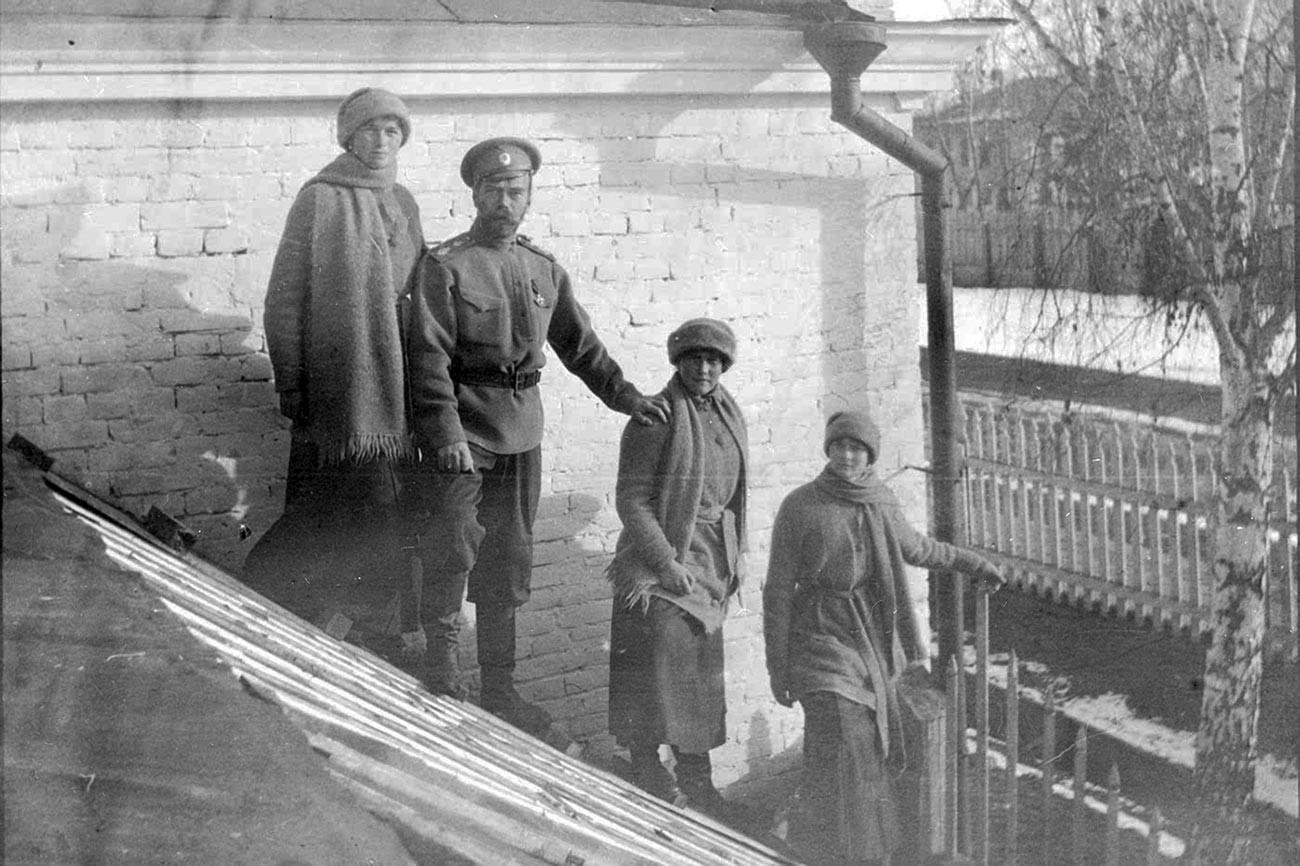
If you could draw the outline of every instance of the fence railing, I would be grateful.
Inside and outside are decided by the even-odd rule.
[[[989,599],[983,590],[977,594],[975,617],[974,725],[967,729],[965,690],[955,658],[947,671],[944,743],[941,752],[953,757],[945,761],[944,790],[953,794],[939,836],[944,862],[980,864],[1054,863],[1157,864],[1184,854],[1184,841],[1167,833],[1159,807],[1146,810],[1123,801],[1119,768],[1111,763],[1104,787],[1089,783],[1089,732],[1083,724],[1076,725],[1072,744],[1057,744],[1058,714],[1052,690],[1044,692],[1038,736],[1022,751],[1021,724],[1023,699],[1019,683],[1019,666],[1014,649],[1010,655],[1004,692],[1003,741],[994,742],[990,713]],[[1031,818],[1022,822],[1022,808]],[[930,842],[930,854],[940,853]]]
[[[1071,604],[1134,617],[1199,634],[1210,628],[1213,585],[1213,510],[1216,506],[1213,440],[1153,427],[1100,420],[1085,415],[1013,408],[963,395],[967,474],[966,481],[967,533],[971,545],[998,555],[1014,583]],[[1270,647],[1295,654],[1300,616],[1297,610],[1296,560],[1297,532],[1293,444],[1278,454],[1271,522],[1266,614]]]

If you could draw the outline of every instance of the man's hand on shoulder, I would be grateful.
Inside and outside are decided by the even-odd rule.
[[[649,426],[657,422],[667,422],[670,417],[670,403],[665,395],[657,395],[653,397],[638,397],[632,408],[631,417],[642,425]]]

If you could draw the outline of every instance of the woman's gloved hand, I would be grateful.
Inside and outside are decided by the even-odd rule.
[[[993,594],[1003,587],[1007,582],[1000,569],[993,563],[985,560],[976,574],[976,578],[980,580],[989,593]]]
[[[694,578],[684,566],[675,560],[670,560],[658,570],[658,578],[661,585],[667,590],[677,595],[684,595],[690,592],[694,585]]]

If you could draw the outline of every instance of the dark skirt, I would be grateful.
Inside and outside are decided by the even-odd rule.
[[[790,841],[811,864],[847,864],[886,858],[902,843],[892,772],[880,750],[874,710],[830,692],[816,691],[801,698],[805,718],[803,779],[796,807],[791,814]]]
[[[380,650],[397,641],[394,630],[399,584],[410,581],[410,557],[403,547],[404,532],[398,502],[401,491],[398,462],[383,457],[363,464],[318,466],[316,446],[295,436],[291,447],[284,514],[264,533],[246,559],[241,577],[248,585],[276,603],[341,637],[340,614],[348,624],[346,639]]]
[[[647,609],[629,608],[616,597],[611,624],[609,730],[620,745],[630,748],[669,744],[686,753],[701,754],[725,742],[725,697],[724,648],[721,628],[708,635],[701,623],[676,605],[653,597]]]

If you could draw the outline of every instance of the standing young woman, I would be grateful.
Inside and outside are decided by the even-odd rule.
[[[730,600],[740,585],[745,520],[747,431],[740,409],[719,380],[735,359],[736,338],[725,322],[694,318],[682,324],[668,338],[668,354],[676,372],[663,392],[670,405],[669,421],[648,426],[628,423],[621,442],[615,506],[624,525],[609,573],[615,592],[611,630],[609,720],[611,734],[629,751],[637,784],[669,802],[682,802],[726,820],[739,817],[714,787],[709,751],[725,742],[725,691],[722,625]],[[660,744],[670,744],[675,756],[676,780],[659,759]]]
[[[306,618],[334,627],[361,643],[390,640],[395,645],[373,647],[396,651],[396,636],[382,637],[394,594],[410,572],[407,557],[402,553],[397,508],[400,463],[412,454],[407,414],[400,298],[424,245],[418,208],[409,191],[396,182],[398,152],[410,137],[409,111],[400,98],[380,88],[363,88],[349,95],[338,108],[337,139],[342,152],[302,187],[291,208],[274,262],[265,303],[265,332],[282,413],[293,421],[284,514],[251,552],[244,570],[249,583]]]
[[[893,492],[873,472],[880,449],[880,431],[866,411],[848,411],[831,414],[825,429],[824,450],[830,460],[818,478],[792,491],[780,505],[774,526],[767,579],[763,589],[766,656],[772,693],[784,707],[800,701],[805,716],[803,784],[790,822],[790,841],[811,864],[887,863],[901,841],[893,779],[905,760],[895,682],[909,664],[925,662],[929,651],[914,615],[904,565],[968,572],[995,589],[1005,582],[996,566],[972,551],[928,538],[909,525]]]

